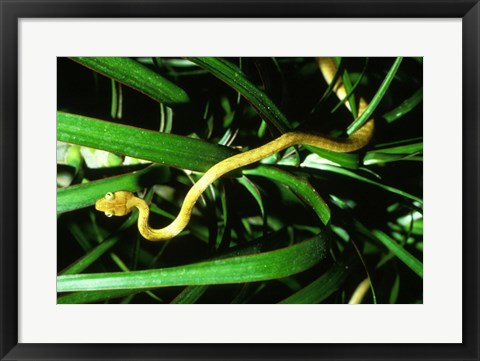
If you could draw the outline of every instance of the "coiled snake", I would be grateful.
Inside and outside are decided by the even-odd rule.
[[[370,119],[359,129],[349,137],[344,139],[334,139],[324,135],[295,131],[286,133],[262,146],[230,157],[214,165],[191,187],[185,198],[178,216],[166,227],[159,229],[153,229],[148,225],[149,208],[146,202],[129,191],[110,192],[96,202],[95,206],[97,210],[104,212],[108,216],[122,216],[131,212],[134,207],[139,209],[138,228],[143,237],[151,241],[163,241],[173,238],[186,227],[190,219],[193,208],[197,200],[207,187],[220,177],[231,171],[258,161],[293,145],[309,145],[336,152],[352,152],[362,148],[368,144],[373,134],[374,126],[374,120]],[[333,83],[337,67],[333,58],[318,58],[318,66],[328,84]],[[348,95],[342,81],[339,76],[333,89],[339,98],[343,100]],[[358,108],[359,117],[365,110],[368,105],[364,99],[360,97]],[[345,102],[346,107],[350,110],[349,103]]]

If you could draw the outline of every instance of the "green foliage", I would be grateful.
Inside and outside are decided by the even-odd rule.
[[[189,58],[195,63],[203,67],[237,91],[249,101],[255,108],[263,119],[269,122],[279,130],[283,132],[290,130],[290,126],[287,119],[280,109],[276,105],[263,91],[249,81],[241,69],[231,63],[220,58]]]
[[[423,235],[422,64],[411,58],[338,58],[338,75],[346,85],[348,99],[338,100],[319,72],[314,58],[248,58],[234,59],[206,58],[59,58],[57,130],[58,177],[57,200],[58,228],[58,303],[345,303],[365,277],[371,280],[371,291],[364,296],[364,303],[422,303]],[[197,203],[190,224],[175,238],[166,242],[149,242],[139,235],[136,225],[137,211],[124,218],[109,218],[94,209],[93,204],[106,193],[121,190],[136,192],[151,205],[150,225],[155,228],[163,227],[176,217],[187,191],[211,166],[230,156],[266,143],[284,132],[298,128],[337,137],[351,132],[371,116],[376,119],[376,132],[373,140],[366,148],[351,154],[334,153],[308,146],[292,147],[250,166],[231,172],[212,184]],[[364,116],[355,117],[360,95],[371,102]],[[351,104],[353,115],[345,109],[344,102]]]
[[[142,65],[134,60],[129,58],[111,57],[76,57],[72,59],[89,68],[114,80],[131,87],[147,95],[160,102],[171,104],[188,102],[189,98],[185,91],[157,73]]]
[[[326,257],[326,243],[322,235],[277,250],[250,255],[236,256],[181,266],[132,272],[121,272],[88,274],[62,275],[57,278],[57,292],[109,290],[118,289],[151,288],[184,285],[210,285],[230,283],[238,283],[259,281],[282,278],[308,269]]]
[[[398,57],[395,61],[391,68],[389,70],[385,78],[380,86],[378,90],[362,115],[352,123],[347,130],[347,134],[352,134],[357,130],[370,118],[377,107],[383,98],[391,83],[394,78],[397,71],[402,61],[402,57]]]

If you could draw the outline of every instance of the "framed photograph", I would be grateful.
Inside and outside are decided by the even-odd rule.
[[[243,1],[235,2],[181,1],[60,1],[0,2],[1,22],[1,243],[0,360],[63,359],[90,360],[311,359],[315,360],[366,359],[479,359],[478,269],[479,10],[478,1]]]

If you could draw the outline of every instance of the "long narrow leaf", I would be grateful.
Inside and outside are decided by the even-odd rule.
[[[57,112],[57,140],[104,150],[175,167],[197,171],[205,171],[214,164],[236,153],[233,149],[213,144],[196,139],[126,126],[78,115],[61,112]]]
[[[313,208],[321,221],[326,225],[330,218],[330,211],[326,203],[306,179],[295,176],[277,168],[262,165],[252,169],[244,170],[243,173],[249,175],[255,175],[265,177],[288,186],[299,197],[306,203]]]
[[[341,262],[335,265],[323,275],[302,289],[280,302],[283,304],[305,304],[320,303],[340,288],[350,272],[355,262],[353,258],[352,258],[350,263]]]
[[[208,290],[209,286],[192,286],[188,287],[181,292],[171,303],[174,304],[192,304],[194,303]]]
[[[142,292],[147,290],[137,289],[124,289],[122,290],[114,290],[104,291],[106,290],[96,291],[76,292],[60,296],[56,299],[58,304],[78,304],[98,302],[111,299],[128,296],[134,295]]]
[[[118,238],[114,236],[105,240],[89,252],[79,259],[69,267],[59,274],[65,275],[72,274],[76,274],[82,272],[107,252],[118,242]],[[120,232],[125,229],[131,226],[137,220],[137,216],[132,215],[119,229],[118,232]]]
[[[251,255],[222,259],[175,267],[142,271],[107,273],[88,274],[57,276],[57,292],[68,292],[75,291],[128,289],[191,285],[238,283],[266,280],[286,277],[307,270],[324,258],[327,253],[327,245],[325,232],[319,235],[302,242],[278,250]]]
[[[411,269],[419,276],[423,278],[423,264],[394,240],[382,231],[376,230],[371,231],[375,237],[380,241],[396,256],[406,265]]]
[[[383,98],[401,63],[403,58],[398,56],[395,61],[378,90],[366,109],[361,116],[356,119],[349,127],[347,130],[347,134],[351,135],[353,133],[357,130],[369,119],[380,102]]]
[[[306,160],[301,166],[307,167],[314,168],[331,172],[343,175],[366,183],[374,185],[388,191],[421,203],[423,203],[422,199],[416,196],[409,193],[390,186],[384,184],[380,182],[374,181],[365,177],[359,175],[349,170],[327,164],[319,163],[315,162],[315,160],[312,156],[312,158]]]
[[[141,92],[162,103],[172,104],[188,102],[189,98],[185,91],[165,78],[143,65],[130,58],[120,57],[73,57],[71,59],[99,73],[133,88]]]
[[[218,58],[204,58],[188,58],[193,62],[206,69],[237,91],[251,103],[263,119],[268,121],[283,133],[291,129],[291,127],[286,117],[283,113],[269,97],[261,90],[248,80],[244,73],[238,67],[224,59]]]
[[[421,103],[423,99],[423,87],[416,91],[413,95],[402,102],[402,104],[383,115],[384,119],[389,123],[391,123],[396,120],[402,117],[409,112],[414,109],[417,105]]]

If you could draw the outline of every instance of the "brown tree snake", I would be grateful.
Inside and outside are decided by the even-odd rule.
[[[122,216],[131,212],[134,207],[139,209],[138,228],[143,237],[151,241],[163,241],[173,238],[185,228],[189,222],[193,208],[196,202],[209,185],[222,176],[231,171],[261,160],[286,148],[296,145],[309,145],[336,152],[352,152],[360,149],[367,145],[372,137],[374,129],[374,120],[370,119],[360,128],[348,138],[340,139],[334,139],[327,136],[299,131],[292,131],[284,134],[264,145],[230,157],[221,161],[210,168],[189,190],[184,200],[178,216],[166,227],[159,229],[153,229],[148,225],[149,207],[144,200],[127,191],[110,192],[96,202],[95,206],[97,210],[104,212],[108,216]],[[317,61],[324,78],[329,84],[333,82],[337,71],[337,66],[333,58],[318,58]],[[340,77],[339,76],[333,89],[337,96],[342,100],[348,95]],[[364,99],[360,97],[358,107],[358,117],[364,112],[368,104]],[[345,102],[346,107],[350,110],[349,103]]]

